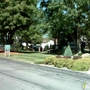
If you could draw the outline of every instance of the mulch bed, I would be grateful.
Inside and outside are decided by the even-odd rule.
[[[21,54],[18,52],[14,52],[10,51],[10,54]],[[0,54],[1,52],[3,55],[4,51],[2,50],[0,50]],[[8,51],[7,50],[7,52],[8,52]]]
[[[56,58],[64,58],[69,59],[70,58],[71,60],[71,56],[58,56],[60,55],[56,56]],[[80,56],[73,56],[73,60],[76,60],[83,57]]]

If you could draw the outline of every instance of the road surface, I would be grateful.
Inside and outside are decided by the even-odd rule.
[[[74,72],[60,69],[52,67],[41,66],[39,65],[31,64],[18,61],[11,60],[0,58],[0,90],[83,90],[83,88],[82,87],[84,82],[89,83],[90,83],[90,76],[85,74],[79,73]]]

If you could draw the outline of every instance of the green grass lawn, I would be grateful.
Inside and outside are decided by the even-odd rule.
[[[22,52],[24,53],[13,54],[11,53],[10,57],[6,56],[8,57],[4,57],[4,54],[1,54],[0,57],[8,58],[9,59],[22,61],[27,62],[34,63],[38,63],[39,61],[39,63],[44,61],[46,57],[52,56],[54,55],[42,53],[34,52],[25,52],[27,53]]]

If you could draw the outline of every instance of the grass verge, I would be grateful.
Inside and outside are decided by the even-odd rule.
[[[10,55],[10,57],[8,57],[8,52],[6,57],[5,58],[4,53],[0,53],[0,57],[14,60],[19,60],[20,61],[33,63],[38,64],[43,63],[43,62],[45,59],[46,58],[50,56],[54,56],[53,55],[41,53],[35,52],[27,52],[19,53],[15,53],[11,52]]]

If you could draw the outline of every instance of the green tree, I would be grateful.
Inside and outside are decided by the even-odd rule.
[[[17,31],[16,34],[18,38],[19,38],[21,42],[26,42],[26,49],[28,49],[28,43],[33,43],[34,44],[41,43],[42,39],[42,32],[41,32],[34,27],[36,26],[30,26],[28,30]]]
[[[42,0],[41,3],[41,8],[44,13],[44,17],[45,17],[43,21],[45,22],[43,23],[47,23],[49,24],[45,24],[46,29],[45,27],[45,29],[43,28],[46,32],[49,31],[52,36],[52,37],[57,38],[58,38],[58,41],[60,41],[59,38],[63,39],[64,38],[68,38],[66,37],[70,36],[70,34],[76,38],[75,40],[74,38],[76,45],[74,46],[77,46],[77,38],[81,38],[79,37],[84,34],[87,35],[85,36],[90,35],[88,32],[90,32],[88,28],[87,30],[89,24],[89,20],[90,4],[90,0]]]
[[[24,38],[28,37],[32,36],[32,38],[39,37],[42,35],[40,34],[36,33],[40,31],[36,31],[39,29],[37,28],[36,30],[36,27],[38,23],[38,19],[39,15],[37,14],[39,14],[37,6],[37,0],[32,1],[34,0],[1,0],[0,3],[0,29],[1,37],[3,41],[1,41],[5,44],[6,43],[12,44],[13,43],[13,39],[12,38],[17,31],[18,33],[18,31],[22,33],[21,37],[22,36],[27,36]],[[27,38],[27,42],[30,39],[31,41],[30,37],[29,39]],[[34,33],[33,34],[33,35],[30,34]],[[33,26],[33,30],[32,28]]]

